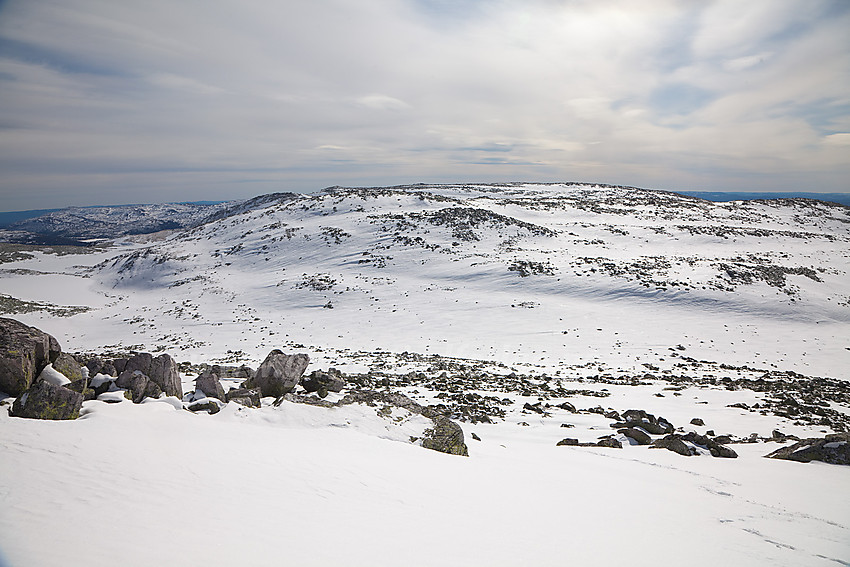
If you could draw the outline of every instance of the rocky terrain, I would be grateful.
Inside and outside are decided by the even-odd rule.
[[[27,443],[68,459],[109,462],[116,479],[148,475],[169,499],[158,505],[183,518],[171,502],[188,493],[198,502],[215,493],[223,511],[243,523],[266,513],[256,506],[267,499],[311,518],[352,508],[365,518],[332,530],[339,541],[384,529],[408,543],[413,532],[437,538],[436,524],[468,530],[479,543],[471,548],[493,560],[514,518],[523,517],[523,555],[552,559],[563,522],[585,542],[573,551],[588,564],[612,525],[629,542],[630,519],[666,503],[652,522],[676,536],[667,548],[637,554],[647,564],[670,563],[690,549],[689,538],[696,531],[721,542],[693,563],[711,565],[727,556],[751,564],[831,564],[849,557],[845,497],[850,425],[850,347],[847,330],[850,319],[850,207],[804,199],[715,203],[676,194],[618,186],[500,184],[327,189],[314,195],[275,194],[221,206],[203,222],[147,240],[123,236],[95,247],[8,245],[0,251],[0,310],[4,315],[1,429],[8,433],[0,449],[19,465],[0,471],[21,483],[31,482],[15,471],[40,462],[41,451],[18,450]],[[239,480],[240,496],[227,492],[236,480],[284,471],[292,479],[276,493]],[[273,523],[315,550],[319,520],[293,525],[284,516]],[[135,526],[150,521],[129,480],[120,480],[124,498],[140,507]],[[194,536],[223,529],[192,514]],[[463,522],[475,509],[500,522]],[[614,562],[631,555],[616,546],[605,557]],[[19,507],[22,491],[0,485]],[[0,516],[0,533],[12,531],[13,520]],[[92,441],[74,442],[73,432],[85,430]],[[14,533],[36,529],[36,523],[24,522]],[[146,447],[149,465],[131,447]],[[159,469],[175,470],[173,477],[158,479]],[[170,454],[168,464],[153,456],[160,450]],[[92,510],[110,513],[88,498]],[[246,509],[245,493],[257,498]]]

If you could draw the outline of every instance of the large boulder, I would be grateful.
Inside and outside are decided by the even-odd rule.
[[[215,398],[224,402],[228,402],[224,389],[220,382],[218,373],[216,371],[216,367],[204,371],[195,381],[195,390],[203,392],[206,397],[211,398]]]
[[[641,427],[633,427],[618,430],[618,432],[633,440],[639,445],[648,445],[652,443],[652,440],[649,434]]]
[[[268,354],[266,358],[257,370],[254,378],[247,383],[246,387],[260,389],[263,397],[280,397],[292,391],[298,384],[309,363],[309,357],[305,354],[286,355],[282,351],[275,349]]]
[[[161,388],[140,370],[124,370],[115,382],[116,386],[127,389],[127,397],[135,403],[141,403],[146,397],[157,398],[162,394]]]
[[[83,373],[82,368],[75,358],[66,353],[60,353],[56,360],[52,363],[53,368],[68,378],[72,382],[73,382],[83,379]]]
[[[423,447],[437,451],[455,455],[468,456],[468,449],[464,441],[463,430],[458,424],[443,416],[437,416],[433,418],[434,427],[426,430],[422,443]]]
[[[169,354],[165,354],[155,357],[148,353],[138,353],[124,363],[121,374],[138,370],[144,374],[164,392],[169,396],[183,397],[182,385],[176,363]],[[122,365],[121,359],[116,359],[113,364],[117,370]]]
[[[790,446],[781,448],[767,455],[768,458],[791,460],[806,463],[813,461],[820,461],[831,464],[850,465],[850,433],[838,433],[829,435],[824,438],[811,438],[802,440]]]
[[[17,417],[52,420],[59,420],[76,419],[79,415],[83,400],[83,395],[65,387],[54,385],[41,380],[17,398],[11,409],[11,415]]]
[[[261,407],[261,392],[257,389],[238,388],[240,389],[233,389],[226,393],[226,402],[233,402],[248,407],[258,408]]]
[[[57,340],[52,336],[36,328],[28,326],[16,320],[7,318],[0,318],[0,391],[16,397],[20,396],[30,388],[45,366],[55,361],[61,353],[61,349]]]

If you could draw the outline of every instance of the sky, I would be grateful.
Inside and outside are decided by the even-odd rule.
[[[584,181],[674,190],[850,192],[850,2],[815,0],[682,1],[662,0],[310,0],[0,0],[0,211],[83,205],[237,199],[278,191],[315,191],[331,185],[368,186],[425,182]]]

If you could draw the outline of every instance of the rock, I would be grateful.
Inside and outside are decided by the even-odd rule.
[[[83,379],[83,373],[82,368],[78,362],[70,355],[66,353],[60,353],[56,360],[52,363],[53,368],[68,378],[72,382]]]
[[[130,399],[135,403],[141,403],[146,397],[157,398],[162,394],[161,388],[146,375],[139,370],[135,370],[125,369],[115,382],[118,387],[127,389],[129,393],[128,399]]]
[[[166,395],[181,398],[183,397],[182,385],[177,368],[177,364],[169,354],[162,354],[151,361],[150,371],[148,375],[151,381],[158,385]]]
[[[224,402],[228,401],[222,385],[221,385],[218,374],[214,371],[216,367],[212,369],[204,371],[195,381],[195,387],[196,391],[200,390],[204,393],[205,397],[214,398],[218,399]]]
[[[611,427],[619,429],[625,428],[640,427],[650,434],[657,435],[671,434],[674,430],[674,426],[662,417],[657,417],[642,410],[629,409],[622,414],[622,421],[612,424]]]
[[[650,448],[664,448],[684,456],[690,456],[698,454],[695,449],[684,442],[679,434],[670,434],[661,439],[654,441]]]
[[[453,422],[445,417],[439,416],[433,419],[434,423],[434,428],[426,429],[425,435],[422,441],[422,446],[429,449],[449,454],[465,456],[468,456],[468,449],[464,441],[463,430],[457,423]]]
[[[96,390],[88,386],[88,379],[80,379],[63,386],[74,391],[82,394],[84,398],[84,401],[95,399],[99,394]]]
[[[345,385],[345,380],[340,372],[333,368],[330,368],[327,373],[319,370],[312,372],[309,376],[305,377],[301,380],[301,384],[308,393],[325,391],[325,395],[329,392],[341,392]]]
[[[791,460],[806,463],[813,461],[820,461],[831,464],[844,465],[850,465],[850,432],[827,435],[823,438],[811,438],[802,440],[790,446],[781,448],[767,455],[768,458]]]
[[[556,443],[556,446],[577,446],[579,445],[579,441],[578,439],[570,438],[565,438]]]
[[[472,432],[471,435],[472,439],[477,441],[481,441],[481,438],[474,432]]]
[[[650,435],[643,429],[639,427],[635,427],[631,428],[621,429],[618,432],[636,441],[638,445],[650,445],[652,442]]]
[[[716,441],[708,437],[691,432],[685,435],[675,434],[671,434],[666,436],[662,439],[657,440],[652,444],[651,448],[665,448],[683,455],[688,456],[699,454],[695,446],[698,446],[708,450],[713,457],[726,458],[737,458],[737,453],[731,449],[722,445]]]
[[[618,448],[622,448],[622,444],[619,440],[612,437],[606,437],[597,441],[596,446],[603,447]]]
[[[703,426],[705,425],[704,421],[700,418],[694,418],[690,420],[690,424],[697,426]]]
[[[117,358],[112,361],[113,366],[116,371],[116,376],[123,372],[126,368],[126,366],[129,361],[127,358]]]
[[[14,402],[10,414],[16,417],[53,420],[59,420],[76,419],[79,415],[83,400],[83,395],[68,388],[47,383],[42,381],[37,383],[25,392]]]
[[[577,410],[574,405],[566,401],[562,403],[554,407],[556,407],[562,409],[563,409],[572,413],[576,413],[578,411]]]
[[[57,340],[52,336],[36,328],[25,325],[13,319],[5,318],[0,318],[0,391],[16,397],[20,396],[29,389],[46,365],[52,363],[60,356],[61,349]]]
[[[259,388],[263,397],[280,397],[292,391],[298,384],[301,377],[309,364],[309,357],[305,354],[284,355],[281,350],[275,349],[269,353],[258,369],[253,379],[249,381],[247,387]]]
[[[258,408],[261,407],[261,392],[257,389],[238,388],[240,389],[231,389],[226,395],[226,401],[236,403],[248,407]]]
[[[534,412],[540,414],[544,414],[544,410],[541,406],[541,402],[538,402],[534,404],[526,403],[524,404],[523,409],[529,411]]]
[[[217,413],[222,409],[218,402],[212,398],[205,398],[189,405],[186,409],[193,412],[204,411],[208,411],[211,416]]]

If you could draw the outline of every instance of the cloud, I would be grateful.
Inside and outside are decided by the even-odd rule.
[[[549,180],[578,179],[675,189],[795,188],[800,179],[809,179],[809,189],[849,190],[850,168],[838,142],[850,128],[850,40],[850,11],[837,2],[780,0],[740,2],[506,0],[453,3],[434,0],[322,0],[306,3],[164,0],[107,3],[99,0],[7,0],[0,9],[0,193],[6,208],[20,207],[44,194],[66,205],[139,200],[120,193],[142,187],[152,200],[240,197],[277,189],[310,190],[333,184],[373,184],[444,180]]]

